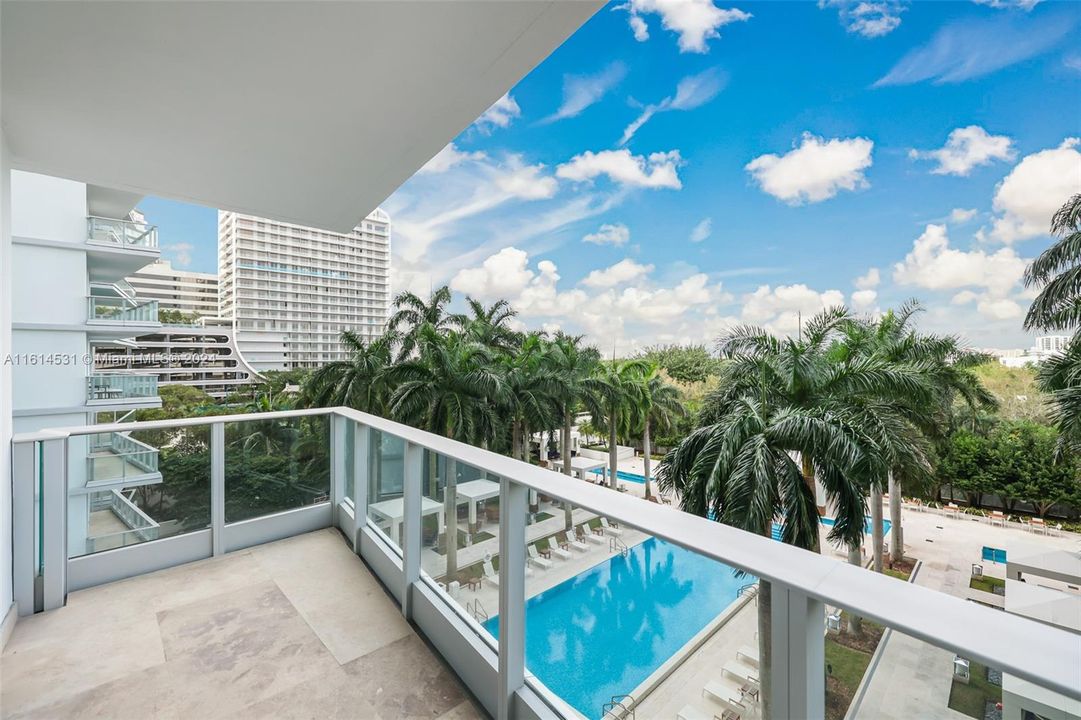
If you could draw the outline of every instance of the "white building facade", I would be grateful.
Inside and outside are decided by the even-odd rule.
[[[249,332],[285,333],[288,368],[310,368],[347,357],[338,337],[346,329],[369,341],[382,334],[391,297],[389,284],[391,225],[389,216],[378,208],[348,233],[334,232],[227,211],[219,211],[219,314],[234,320],[238,343],[244,348]]]
[[[213,273],[196,272],[174,268],[168,260],[161,259],[147,266],[127,278],[139,297],[157,300],[161,310],[174,310],[203,317],[216,316],[218,312],[218,276]]]

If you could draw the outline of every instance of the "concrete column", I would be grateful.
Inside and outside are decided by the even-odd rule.
[[[771,597],[772,632],[771,643],[771,667],[762,670],[771,673],[772,693],[772,717],[777,718],[805,718],[809,720],[819,720],[825,717],[824,621],[825,611],[823,603],[803,593],[773,582]]]
[[[500,544],[499,595],[499,689],[497,709],[498,720],[509,720],[513,715],[513,697],[524,684],[525,648],[525,585],[527,488],[503,478],[501,482],[499,539]]]

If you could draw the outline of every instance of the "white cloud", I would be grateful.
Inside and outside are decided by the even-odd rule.
[[[1023,158],[997,186],[993,201],[993,208],[998,214],[993,224],[991,236],[1002,242],[1009,243],[1043,235],[1048,232],[1052,215],[1074,194],[1081,193],[1081,153],[1078,149],[1079,138],[1068,138],[1056,148],[1039,151]]]
[[[491,176],[496,187],[507,195],[516,198],[528,200],[544,199],[552,197],[556,192],[558,184],[555,178],[544,174],[544,166],[539,164],[535,165],[524,165],[519,156],[510,156],[502,169]]]
[[[854,291],[851,295],[851,303],[853,307],[858,310],[865,310],[871,307],[875,302],[877,298],[877,292],[874,290],[866,289]]]
[[[487,157],[485,153],[480,151],[472,152],[461,152],[455,144],[450,142],[432,158],[417,172],[424,174],[437,174],[445,172],[465,162],[482,160]]]
[[[938,165],[930,170],[934,174],[944,174],[966,176],[977,166],[987,165],[996,160],[1012,160],[1015,156],[1012,139],[1004,135],[991,135],[980,126],[973,125],[952,130],[944,147],[936,150],[929,151],[909,150],[909,157],[915,160],[924,159],[936,161]]]
[[[521,116],[521,111],[516,101],[507,93],[499,99],[474,122],[474,126],[486,133],[491,132],[493,127],[505,128],[509,126],[513,120]]]
[[[887,74],[875,83],[875,87],[912,84],[929,80],[937,84],[961,82],[980,77],[1046,52],[1056,45],[1073,30],[1076,20],[1055,15],[1047,15],[1031,19],[1003,15],[982,20],[962,20],[943,26],[927,44],[909,51]]]
[[[480,267],[462,269],[451,279],[450,286],[452,290],[476,297],[484,298],[517,296],[528,286],[535,276],[534,272],[528,269],[529,256],[526,252],[513,247],[507,247],[484,260]]]
[[[682,187],[677,170],[682,161],[678,150],[650,154],[649,157],[632,155],[628,149],[598,151],[597,153],[587,151],[574,157],[569,161],[559,166],[556,173],[558,177],[578,182],[592,181],[596,177],[604,175],[614,182],[632,187],[680,189]]]
[[[596,232],[587,234],[582,238],[583,242],[591,243],[601,245],[606,245],[621,246],[627,243],[630,237],[630,232],[626,225],[620,223],[614,224],[606,224],[601,225]]]
[[[893,280],[902,285],[911,285],[931,290],[951,290],[965,288],[981,288],[994,297],[1005,297],[1021,280],[1027,263],[1025,259],[1020,258],[1012,248],[1002,248],[992,254],[980,249],[965,251],[951,247],[945,225],[928,224],[902,262],[894,265]]]
[[[889,34],[901,24],[900,14],[907,9],[903,3],[896,0],[869,1],[865,0],[819,0],[819,8],[833,7],[838,9],[840,20],[848,32],[855,33],[868,38],[875,38]]]
[[[872,164],[873,141],[865,138],[833,139],[826,140],[805,132],[799,145],[785,155],[767,154],[756,158],[744,167],[765,192],[791,205],[796,205],[806,202],[819,202],[833,197],[841,190],[854,190],[868,186],[864,173]]]
[[[681,52],[706,53],[709,49],[707,40],[719,38],[718,29],[733,22],[745,21],[751,18],[751,14],[737,9],[722,9],[715,6],[713,0],[630,0],[616,9],[627,9],[630,15],[629,22],[636,39],[641,42],[649,38],[648,25],[642,16],[651,13],[659,14],[663,28],[679,35],[678,44]]]
[[[977,309],[983,315],[993,320],[1006,320],[1020,318],[1024,312],[1022,308],[1016,301],[1006,298],[983,298],[977,304]]]
[[[674,95],[663,99],[658,103],[645,106],[639,116],[626,127],[620,140],[621,145],[626,144],[640,128],[656,114],[669,111],[685,111],[697,108],[712,100],[723,88],[727,81],[727,76],[714,67],[696,75],[684,77],[678,84]]]
[[[743,296],[742,319],[746,322],[763,326],[778,333],[793,334],[799,330],[801,317],[805,321],[822,309],[845,304],[845,296],[841,291],[834,289],[818,292],[803,284],[773,287],[766,285],[759,286],[754,292]]]
[[[690,234],[689,240],[693,243],[699,243],[710,237],[712,230],[712,222],[711,218],[707,217],[694,226]]]
[[[1043,0],[972,0],[977,4],[984,5],[998,9],[1020,9],[1026,11],[1030,11]]]
[[[621,62],[614,62],[596,74],[588,75],[565,75],[563,81],[563,90],[562,103],[555,113],[540,122],[547,123],[577,116],[587,108],[597,102],[626,76],[626,66]]]
[[[871,267],[864,275],[858,277],[853,281],[855,286],[859,290],[869,290],[878,286],[881,280],[879,268],[875,267]]]
[[[1081,54],[1073,53],[1064,56],[1062,62],[1064,67],[1074,72],[1081,73]]]
[[[629,258],[624,259],[606,269],[593,270],[581,281],[584,286],[595,288],[608,288],[624,284],[644,277],[654,270],[654,266],[640,264]]]
[[[980,297],[979,293],[969,290],[964,290],[957,293],[951,298],[950,303],[953,305],[965,305],[969,304]]]
[[[193,244],[185,242],[164,244],[161,249],[166,256],[179,268],[186,268],[190,266],[192,262],[192,252],[194,248]]]
[[[978,213],[976,209],[955,208],[950,212],[949,221],[954,224],[963,224],[973,219]]]

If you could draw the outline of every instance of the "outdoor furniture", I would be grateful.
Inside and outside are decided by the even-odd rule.
[[[473,591],[481,589],[483,582],[483,576],[466,576],[462,582],[462,583],[466,585],[469,590]]]
[[[677,712],[677,720],[716,720],[717,715],[702,710],[692,705],[686,705]]]
[[[620,537],[623,535],[623,531],[608,522],[607,518],[601,516],[600,521],[600,528],[602,532],[615,537]]]
[[[1033,532],[1040,532],[1047,535],[1048,530],[1046,522],[1041,518],[1033,517],[1029,523],[1029,529]]]
[[[738,660],[728,662],[722,666],[722,673],[729,675],[746,684],[754,685],[758,685],[758,669]]]
[[[553,564],[551,560],[541,557],[535,545],[531,544],[527,546],[528,558],[530,562],[545,570],[550,569]]]
[[[584,524],[578,527],[579,536],[579,540],[584,540],[592,543],[596,545],[604,545],[605,542],[602,536],[589,532],[585,532],[588,525]]]
[[[959,517],[960,513],[960,508],[955,504],[951,502],[946,505],[943,509],[943,512],[946,516]]]
[[[499,585],[499,578],[490,560],[485,559],[482,564],[484,576],[493,586],[498,587]]]
[[[1000,511],[992,511],[990,515],[990,521],[991,525],[1001,524],[1004,528],[1006,524],[1006,518],[1005,514]]]
[[[574,550],[584,553],[589,552],[589,545],[582,541],[577,539],[572,539],[572,537],[569,533],[565,536],[567,537],[567,545]]]
[[[703,689],[703,695],[715,701],[728,708],[741,713],[746,711],[746,707],[743,703],[743,697],[742,688],[738,687],[727,680],[723,679],[719,681],[711,681],[707,682]]]
[[[757,648],[753,648],[749,646],[741,646],[737,651],[737,658],[744,660],[747,664],[757,668],[760,666],[759,657],[759,652]]]
[[[550,536],[547,540],[550,553],[564,560],[570,559],[572,554],[566,546],[561,547],[558,542],[555,536]]]

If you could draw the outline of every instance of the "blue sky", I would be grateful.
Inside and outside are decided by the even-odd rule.
[[[608,5],[383,204],[394,220],[394,288],[422,291],[441,283],[486,300],[505,296],[517,306],[526,325],[579,332],[620,353],[658,342],[711,342],[723,329],[745,321],[792,333],[798,316],[842,301],[862,313],[876,313],[913,296],[926,304],[925,328],[962,334],[977,346],[1028,346],[1020,321],[1032,295],[1019,283],[1026,262],[1051,242],[1045,231],[1052,211],[1081,187],[1081,5],[1024,2],[716,3],[706,0],[632,0]],[[164,254],[178,264],[212,272],[216,265],[215,212],[150,198],[141,207],[160,228]]]

